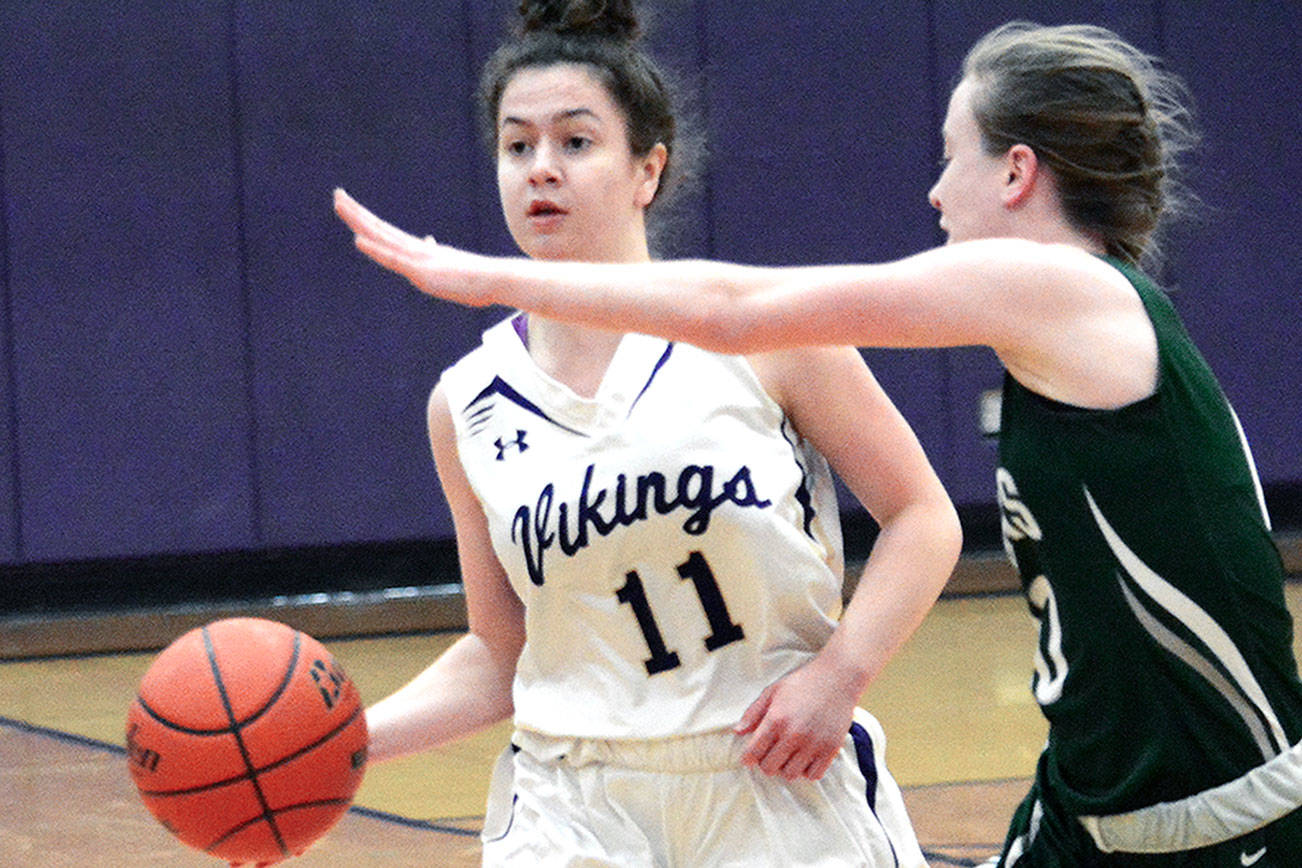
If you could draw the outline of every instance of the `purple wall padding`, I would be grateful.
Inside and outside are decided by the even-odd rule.
[[[714,157],[709,177],[714,253],[721,258],[759,264],[843,262],[898,258],[935,242],[937,217],[925,199],[936,158],[935,119],[929,64],[926,8],[920,5],[883,16],[856,0],[822,4],[819,16],[791,16],[782,3],[759,4],[760,11],[738,16],[733,8],[702,3],[710,148]],[[946,355],[935,351],[878,351],[867,353],[871,368],[913,426],[940,472],[947,471]]]
[[[427,299],[360,257],[329,209],[330,190],[338,184],[404,227],[483,252],[514,253],[498,210],[494,171],[475,126],[470,96],[480,67],[512,12],[511,0],[325,0],[309,4],[187,0],[90,4],[58,0],[13,0],[0,5],[0,202],[4,426],[0,433],[0,562],[17,563],[449,537],[452,531],[425,442],[424,402],[441,369],[472,347],[502,310],[470,311]],[[1179,11],[1161,0],[1072,3],[935,0],[882,13],[860,0],[820,0],[794,16],[787,1],[733,5],[699,0],[661,5],[648,38],[659,56],[684,79],[711,157],[665,251],[754,263],[845,262],[897,258],[940,240],[926,193],[936,177],[940,120],[963,53],[977,36],[1008,18],[1102,23],[1163,57],[1190,81],[1208,131],[1196,184],[1207,203],[1203,221],[1180,235],[1166,277],[1180,289],[1176,303],[1236,405],[1267,483],[1302,483],[1296,440],[1301,359],[1293,333],[1302,316],[1298,274],[1302,121],[1299,18],[1285,5],[1206,0]],[[867,351],[869,364],[914,427],[957,503],[991,503],[994,448],[977,430],[980,393],[999,386],[1000,368],[988,349]]]
[[[44,561],[250,545],[253,541],[243,354],[246,336],[238,292],[238,248],[224,6],[192,0],[165,4],[5,3],[0,18],[5,47],[0,54],[4,127],[6,213],[14,372],[23,537],[14,554],[21,560]]]
[[[12,307],[8,275],[9,271],[7,243],[0,243],[0,398],[6,411],[0,418],[0,564],[17,560],[19,529],[17,454],[13,432],[16,421],[12,371],[13,365],[13,344],[10,325]],[[0,111],[0,240],[8,237],[7,201],[4,190],[3,115]]]
[[[464,181],[482,159],[464,96],[470,89],[465,20],[459,3],[426,4],[425,14],[414,15],[410,2],[359,3],[334,1],[300,5],[241,3],[235,25],[242,158],[240,183],[244,205],[257,479],[261,500],[262,543],[274,546],[409,538],[450,533],[432,468],[424,425],[424,401],[440,370],[471,346],[476,313],[434,303],[362,258],[330,209],[330,192],[336,184],[404,226],[460,245],[479,246],[476,212],[483,208]]]
[[[1198,15],[1167,14],[1163,50],[1173,58],[1173,67],[1188,80],[1203,119],[1205,142],[1193,180],[1204,201],[1199,221],[1177,239],[1173,265],[1176,305],[1237,410],[1264,481],[1302,482],[1302,454],[1298,447],[1302,418],[1302,356],[1297,333],[1302,323],[1302,200],[1297,193],[1302,186],[1302,80],[1297,61],[1302,54],[1302,18],[1296,5],[1210,0],[1197,4]]]

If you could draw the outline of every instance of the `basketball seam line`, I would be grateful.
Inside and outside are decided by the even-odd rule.
[[[323,799],[288,805],[274,811],[272,815],[284,813],[294,810],[316,807],[335,806],[348,803],[347,799]],[[233,836],[266,818],[262,816],[256,816],[227,830],[221,837],[208,846],[208,851],[218,847]]]
[[[353,723],[362,712],[360,705],[346,720],[314,742],[303,746],[291,754],[285,756],[269,764],[252,770],[252,774],[264,774],[298,758],[329,741]],[[189,795],[221,787],[240,781],[250,779],[250,774],[242,774],[199,786],[174,790],[139,790],[144,795],[163,798]]]
[[[154,709],[140,695],[136,697],[142,708],[157,722],[173,730],[187,735],[214,736],[231,734],[241,727],[250,725],[263,715],[275,704],[288,688],[297,660],[299,649],[299,640],[296,632],[294,652],[285,676],[264,705],[257,709],[248,717],[241,721],[235,719],[224,692],[219,684],[228,719],[232,721],[231,726],[219,728],[203,728],[187,727],[168,719]],[[205,648],[210,646],[205,632]],[[214,664],[210,656],[210,666]]]
[[[217,688],[229,721],[233,728],[232,733],[249,775],[249,779],[262,811],[262,815],[270,828],[278,847],[285,856],[291,855],[259,782],[248,751],[240,732],[241,725],[237,722],[215,656],[215,652],[208,626],[203,626],[202,633],[205,649]],[[300,633],[295,630],[293,648],[287,671],[285,682],[287,683],[297,664],[300,647]],[[207,852],[217,845],[214,843],[205,848]]]

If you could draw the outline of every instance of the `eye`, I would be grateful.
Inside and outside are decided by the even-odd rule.
[[[565,142],[565,146],[567,150],[576,151],[581,151],[586,149],[591,146],[592,140],[586,136],[574,135],[567,138]]]
[[[529,149],[529,143],[523,140],[518,139],[503,141],[502,150],[506,153],[512,156],[521,156],[527,153]]]

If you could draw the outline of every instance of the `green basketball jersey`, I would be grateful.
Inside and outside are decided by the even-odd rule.
[[[1045,399],[1006,375],[1003,394],[998,479],[1004,541],[1041,628],[1032,686],[1051,727],[1043,764],[1047,781],[1065,808],[1075,814],[1111,814],[1188,796],[1232,779],[1282,753],[1302,737],[1302,691],[1291,649],[1292,621],[1283,599],[1283,565],[1272,540],[1258,482],[1240,426],[1212,373],[1188,337],[1168,299],[1141,274],[1109,259],[1135,286],[1157,333],[1160,377],[1155,395],[1115,411],[1086,410]]]

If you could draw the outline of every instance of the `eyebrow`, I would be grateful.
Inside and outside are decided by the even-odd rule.
[[[593,110],[583,107],[579,107],[558,112],[552,115],[550,119],[553,123],[584,116],[600,121],[600,117]],[[527,119],[511,116],[502,118],[501,126],[516,125],[528,126],[533,124]]]

